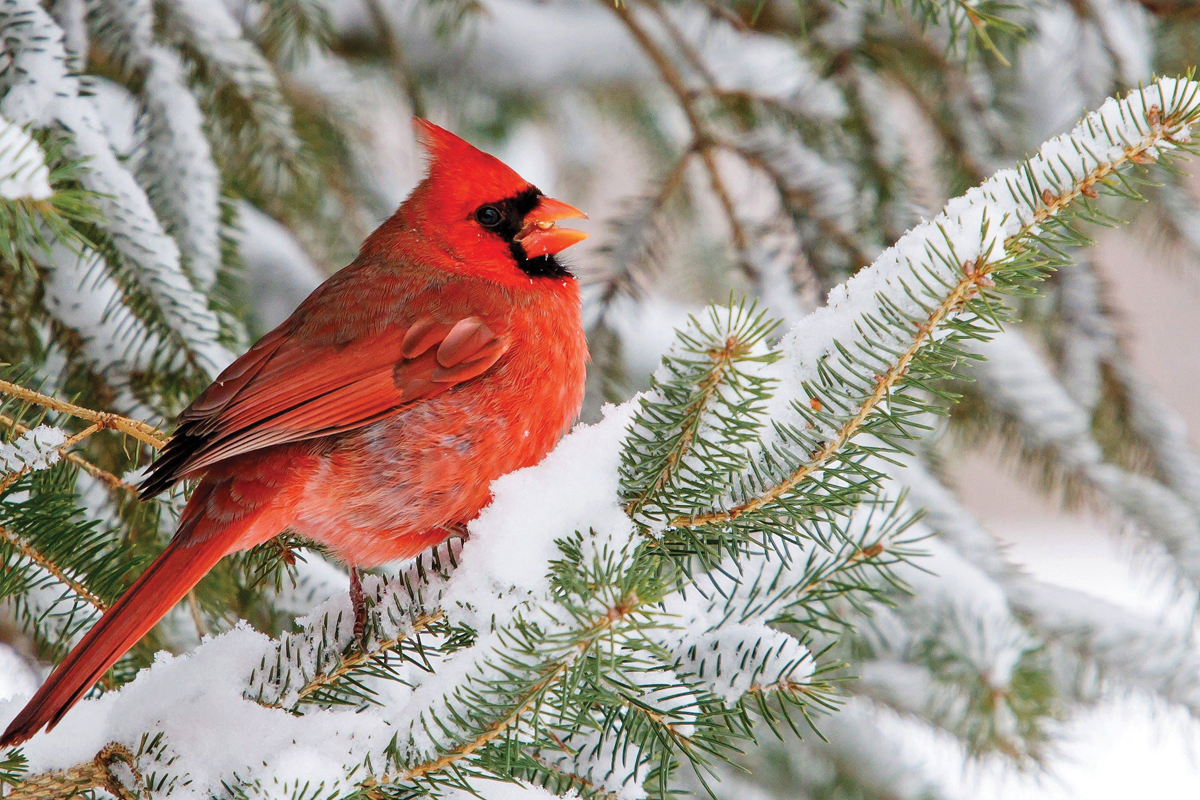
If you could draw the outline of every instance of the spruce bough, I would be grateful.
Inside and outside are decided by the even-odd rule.
[[[1162,79],[1098,110],[1017,169],[1002,171],[905,236],[772,346],[773,325],[752,303],[736,303],[693,319],[664,360],[648,393],[608,412],[604,422],[575,432],[539,467],[498,481],[495,502],[473,527],[470,540],[441,545],[398,575],[369,582],[372,610],[365,650],[355,649],[348,603],[337,596],[306,616],[299,630],[275,640],[242,628],[201,647],[192,658],[164,663],[119,696],[124,714],[101,719],[94,737],[118,739],[135,768],[87,771],[82,763],[56,763],[43,752],[33,773],[11,756],[3,778],[16,793],[77,789],[85,772],[97,787],[117,780],[121,793],[168,793],[191,785],[202,763],[232,764],[230,754],[187,752],[170,717],[190,705],[230,731],[265,708],[278,754],[319,743],[321,778],[294,778],[249,762],[213,779],[207,790],[239,796],[405,796],[479,790],[495,778],[595,796],[665,793],[686,764],[702,782],[721,776],[724,762],[769,730],[806,734],[836,716],[850,617],[901,588],[928,535],[888,476],[954,395],[961,366],[975,359],[966,345],[992,337],[1007,316],[1006,297],[1028,294],[1080,239],[1075,224],[1100,217],[1099,194],[1134,196],[1145,166],[1191,151],[1190,130],[1200,116],[1200,86],[1189,79]],[[35,576],[93,575],[81,553],[54,554],[61,530],[34,524],[36,510],[5,503],[14,515],[5,557]],[[1006,714],[1026,738],[1036,738],[1046,710],[1038,683],[1012,683],[1009,695],[977,709],[974,741],[1012,747],[1012,726],[976,724]],[[41,509],[67,491],[77,465],[47,458],[22,472],[6,489]],[[93,412],[26,390],[12,391],[64,422]],[[197,699],[168,691],[200,674],[221,676]],[[517,513],[539,497],[560,497],[532,521]],[[113,418],[104,428],[145,433],[144,423]]]

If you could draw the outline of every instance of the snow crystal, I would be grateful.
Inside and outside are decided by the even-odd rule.
[[[44,470],[57,463],[61,457],[58,449],[65,442],[67,437],[64,431],[48,425],[42,425],[25,433],[10,443],[0,445],[0,473],[12,473],[24,470]]]
[[[42,149],[21,127],[0,117],[0,197],[9,200],[29,199],[42,200],[49,198],[54,193],[49,183],[49,172]]]

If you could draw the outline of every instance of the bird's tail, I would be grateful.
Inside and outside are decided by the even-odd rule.
[[[41,687],[0,737],[0,747],[14,746],[26,740],[43,728],[53,728],[73,705],[95,684],[109,667],[113,664],[164,616],[229,550],[236,538],[237,530],[201,538],[177,536],[152,564],[88,632]]]

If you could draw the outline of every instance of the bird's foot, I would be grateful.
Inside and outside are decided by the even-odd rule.
[[[365,632],[368,612],[366,599],[363,591],[359,573],[357,567],[350,565],[350,597],[354,611],[355,619],[353,631],[354,639],[361,651],[366,652]]]

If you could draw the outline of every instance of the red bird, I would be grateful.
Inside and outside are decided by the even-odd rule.
[[[418,120],[417,132],[430,157],[429,174],[392,217],[367,239],[355,261],[325,282],[285,321],[226,369],[179,417],[177,431],[154,464],[140,494],[149,498],[185,478],[202,478],[181,515],[178,531],[164,551],[77,645],[4,732],[0,746],[16,745],[43,728],[53,728],[80,697],[226,554],[257,545],[288,529],[328,547],[350,565],[356,609],[364,611],[355,567],[411,557],[475,517],[490,498],[489,485],[497,476],[539,462],[574,421],[582,403],[587,352],[577,282],[555,254],[587,237],[582,231],[558,228],[554,222],[586,216],[565,203],[547,197],[504,164],[433,124]]]

